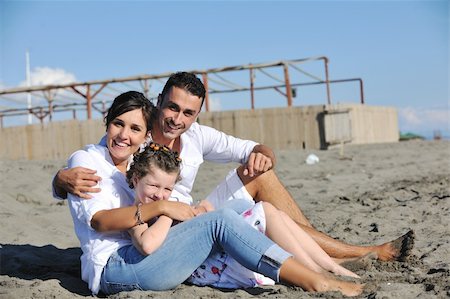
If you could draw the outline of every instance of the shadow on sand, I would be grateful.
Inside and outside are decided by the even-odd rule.
[[[58,280],[60,285],[67,290],[72,293],[84,296],[91,296],[91,293],[86,284],[80,279],[81,275],[80,257],[82,252],[80,248],[75,248],[59,249],[52,245],[46,245],[41,247],[28,244],[21,245],[9,244],[0,244],[0,275],[5,275],[26,280],[32,280],[37,279],[43,281],[53,279]],[[250,295],[257,296],[276,294],[279,292],[278,288],[264,288],[256,287],[242,290]],[[173,291],[176,297],[183,297],[183,287]],[[141,291],[150,297],[155,294],[162,295],[158,292],[154,291]],[[217,289],[224,293],[232,293],[236,290],[230,289],[222,289]],[[200,291],[205,288],[192,286]],[[100,293],[98,297],[107,297]],[[186,282],[185,286],[191,286]]]
[[[84,296],[89,296],[91,293],[86,284],[80,279],[81,275],[80,271],[81,269],[80,264],[81,248],[75,248],[59,249],[52,245],[48,245],[40,247],[27,244],[23,245],[5,244],[0,244],[0,274],[27,280],[31,280],[35,279],[44,280],[54,279],[58,280],[61,286],[71,292]]]

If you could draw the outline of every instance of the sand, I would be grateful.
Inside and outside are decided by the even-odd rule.
[[[370,261],[365,269],[357,271],[362,281],[376,283],[377,288],[370,298],[442,298],[450,296],[449,278],[450,270],[450,232],[449,227],[450,211],[450,141],[409,141],[400,143],[369,145],[346,145],[343,150],[339,147],[325,151],[290,150],[277,152],[278,163],[276,171],[301,208],[316,228],[332,236],[350,243],[359,244],[381,243],[395,238],[411,229],[415,230],[416,240],[411,258],[404,262],[386,262]],[[50,184],[53,175],[66,161],[0,161],[0,229],[1,235],[0,298],[82,298],[90,295],[85,283],[80,280],[79,245],[74,233],[71,218],[66,202],[52,199]],[[173,290],[164,292],[145,292],[137,291],[109,296],[113,298],[298,298],[341,298],[337,293],[311,294],[300,289],[282,285],[244,290],[227,291],[182,285]],[[195,185],[194,197],[201,200],[234,165],[221,165],[206,163],[201,169]],[[305,158],[312,153],[320,158],[319,164],[306,165]]]

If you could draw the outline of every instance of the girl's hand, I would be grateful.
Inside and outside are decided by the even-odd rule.
[[[190,219],[194,217],[198,214],[200,214],[194,208],[187,204],[178,202],[166,201],[161,201],[162,206],[161,208],[162,214],[167,216],[174,220],[183,221],[189,220]]]
[[[199,205],[197,206],[193,206],[193,209],[196,211],[197,215],[203,214],[208,212],[206,208],[203,206]]]
[[[210,202],[206,200],[202,200],[198,205],[193,208],[199,213],[197,215],[209,212],[214,211],[214,207]]]

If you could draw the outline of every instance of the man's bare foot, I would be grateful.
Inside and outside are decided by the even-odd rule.
[[[411,251],[414,246],[414,241],[415,235],[412,229],[402,236],[392,241],[383,244],[377,247],[376,251],[380,260],[385,261],[405,261],[407,257],[411,254]]]
[[[355,258],[349,258],[345,259],[339,263],[341,266],[351,271],[364,270],[365,270],[369,269],[372,264],[372,261],[377,260],[378,256],[376,252],[369,252],[363,256]]]

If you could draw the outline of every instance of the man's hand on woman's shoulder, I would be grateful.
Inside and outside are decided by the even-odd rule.
[[[54,180],[53,185],[55,189],[56,194],[62,198],[67,198],[67,194],[70,193],[84,199],[90,199],[93,197],[88,193],[97,193],[101,191],[101,188],[95,187],[101,179],[101,177],[96,175],[96,170],[89,169],[84,167],[73,167],[75,168],[63,169],[59,170]]]

